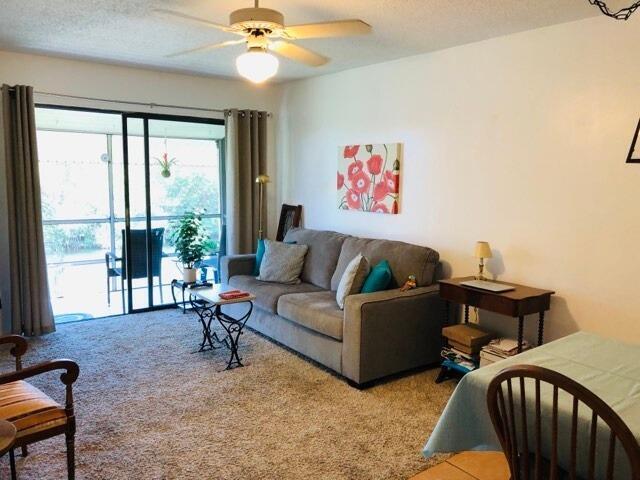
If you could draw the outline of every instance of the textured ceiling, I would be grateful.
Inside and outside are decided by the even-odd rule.
[[[234,60],[243,50],[242,45],[176,58],[165,58],[170,53],[238,37],[202,25],[168,18],[151,12],[153,8],[165,8],[227,24],[231,10],[252,6],[253,0],[28,0],[2,0],[0,12],[0,49],[26,51],[209,75],[236,77]],[[299,44],[330,57],[332,61],[320,68],[307,67],[282,59],[279,81],[318,75],[399,58],[549,25],[600,15],[599,11],[583,0],[263,0],[261,6],[276,9],[284,13],[287,25],[351,18],[360,18],[373,26],[373,34],[361,38],[300,40]]]

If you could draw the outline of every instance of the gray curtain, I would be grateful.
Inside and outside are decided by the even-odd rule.
[[[258,184],[254,182],[258,174],[266,174],[267,138],[267,112],[262,112],[246,110],[229,110],[226,114],[226,162],[225,166],[226,180],[226,220],[227,254],[234,254],[250,253],[255,251],[258,236],[259,206]],[[266,194],[263,209],[263,229],[266,233]]]
[[[6,309],[10,303],[11,326],[12,332],[27,335],[39,335],[56,330],[49,295],[43,235],[34,105],[32,87],[20,86],[12,87],[2,85],[2,119],[6,170],[9,247],[9,261],[11,302],[3,302]]]

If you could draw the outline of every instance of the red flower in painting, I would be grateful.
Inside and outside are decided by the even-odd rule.
[[[346,195],[347,203],[350,209],[355,210],[359,210],[361,207],[361,202],[360,195],[356,192],[352,190],[349,190]]]
[[[345,146],[344,148],[343,157],[346,158],[353,158],[358,153],[360,146],[358,145],[353,145],[351,146]]]
[[[362,172],[363,166],[363,165],[362,161],[355,161],[350,164],[349,165],[347,169],[347,175],[350,180],[352,180],[355,175],[361,172]]]
[[[374,201],[379,202],[383,200],[389,192],[388,186],[386,182],[385,181],[381,181],[377,183],[376,183],[374,187],[373,195]]]
[[[386,183],[388,187],[390,193],[398,193],[398,185],[396,180],[396,176],[390,171],[388,170],[384,172],[385,180]]]
[[[370,187],[371,181],[369,177],[362,170],[354,175],[351,179],[352,189],[359,193],[366,193]]]
[[[339,172],[337,172],[337,189],[340,190],[344,185],[344,175]]]
[[[370,157],[367,161],[367,167],[370,173],[374,175],[377,175],[381,173],[382,166],[383,162],[383,159],[380,155],[376,154]]]
[[[375,213],[389,213],[387,206],[382,203],[377,203],[372,207],[371,211]]]

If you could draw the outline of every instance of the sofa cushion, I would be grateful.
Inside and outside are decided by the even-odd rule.
[[[261,281],[250,275],[240,275],[229,278],[229,286],[247,291],[255,295],[257,299],[253,302],[258,306],[273,313],[277,313],[277,307],[278,299],[283,295],[291,293],[298,293],[322,291],[322,289],[314,285],[307,283],[302,283],[294,285],[282,284]]]
[[[281,296],[278,302],[277,314],[286,319],[317,332],[331,337],[337,340],[342,340],[343,334],[343,324],[344,314],[342,310],[337,306],[334,293],[330,291],[320,291],[322,292],[289,294]]]
[[[340,233],[329,231],[323,231],[299,228],[292,228],[287,233],[284,240],[286,242],[296,241],[300,245],[304,244],[309,247],[305,260],[303,270],[301,276],[302,281],[316,285],[326,290],[332,289],[332,276],[336,267],[343,243],[348,236]],[[359,252],[355,252],[352,258]],[[337,282],[336,285],[333,290],[337,289]]]
[[[398,241],[369,239],[350,237],[344,241],[337,265],[331,280],[331,290],[336,289],[349,262],[359,253],[366,257],[373,266],[382,260],[388,260],[391,269],[392,279],[388,288],[396,288],[403,285],[409,275],[415,275],[418,287],[427,286],[433,283],[435,270],[439,261],[439,253],[429,248]]]

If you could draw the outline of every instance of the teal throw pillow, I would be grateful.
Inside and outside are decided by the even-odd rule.
[[[258,241],[256,253],[256,259],[254,268],[253,272],[253,276],[259,276],[260,266],[262,262],[265,251],[264,239],[259,239]]]
[[[391,270],[388,260],[383,260],[372,268],[363,285],[360,293],[371,293],[386,290],[391,282],[392,277]]]

